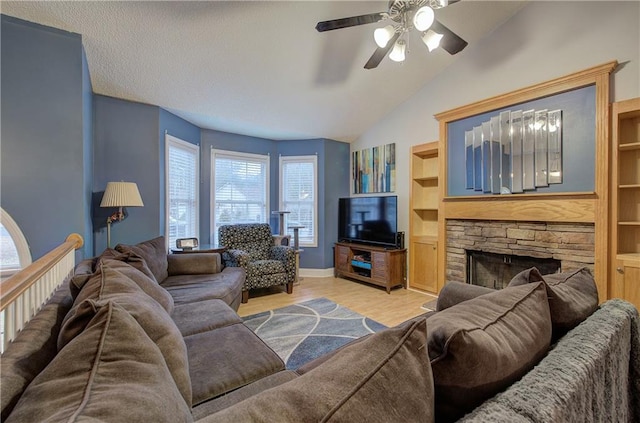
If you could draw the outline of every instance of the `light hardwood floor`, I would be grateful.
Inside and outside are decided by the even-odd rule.
[[[317,278],[304,277],[294,288],[292,294],[287,294],[279,288],[252,291],[248,303],[241,305],[238,312],[241,317],[317,298],[324,297],[387,326],[394,326],[408,319],[426,312],[421,305],[436,298],[435,296],[411,290],[400,288],[393,289],[389,295],[384,288],[335,277]]]

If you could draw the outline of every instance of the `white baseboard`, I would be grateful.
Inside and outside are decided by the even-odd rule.
[[[334,268],[323,269],[301,268],[300,267],[299,272],[300,277],[305,278],[303,277],[316,278],[330,277],[334,276]]]

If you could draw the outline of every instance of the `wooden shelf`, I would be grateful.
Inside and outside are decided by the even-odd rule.
[[[640,226],[640,221],[620,221],[619,220],[618,225],[625,226]]]
[[[640,184],[626,184],[624,185],[619,185],[618,188],[621,189],[635,189],[640,188]]]

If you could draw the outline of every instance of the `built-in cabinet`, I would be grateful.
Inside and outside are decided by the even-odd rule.
[[[354,279],[384,287],[389,294],[392,287],[399,286],[406,287],[406,249],[390,249],[362,244],[344,243],[336,243],[334,252],[335,256],[334,272],[336,277],[345,277]]]
[[[413,146],[411,153],[411,168],[410,211],[409,234],[408,240],[410,253],[409,266],[409,287],[433,293],[438,293],[438,256],[439,200],[439,143],[437,141]]]
[[[612,138],[613,142],[612,167],[612,185],[611,189],[612,213],[611,237],[613,245],[611,250],[613,254],[612,279],[613,283],[612,292],[613,296],[622,298],[633,303],[640,309],[640,98],[613,103],[612,108]]]

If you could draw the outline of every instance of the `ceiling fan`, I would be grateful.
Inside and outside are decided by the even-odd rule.
[[[422,40],[427,46],[430,51],[440,46],[449,53],[453,55],[464,49],[468,43],[436,19],[434,11],[461,0],[389,0],[388,12],[381,12],[318,22],[315,28],[318,32],[322,32],[390,20],[389,25],[374,30],[374,38],[378,47],[365,65],[365,69],[375,69],[390,50],[389,59],[399,62],[404,61],[408,34],[413,29],[419,32]]]

